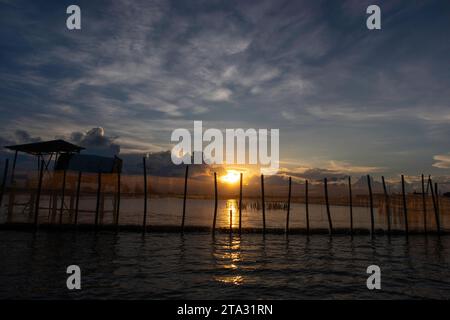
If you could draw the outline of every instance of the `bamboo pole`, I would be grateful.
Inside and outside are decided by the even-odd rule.
[[[406,197],[405,184],[404,175],[401,175],[402,193],[403,206],[404,216],[405,230],[407,237],[409,233],[408,223],[408,219],[407,204]]]
[[[431,178],[431,176],[429,176],[428,183],[429,184],[432,197],[433,206],[435,215],[435,219],[437,231],[438,234],[440,234],[440,223],[439,212],[435,197],[435,194],[433,188],[433,184]]]
[[[427,231],[427,215],[426,200],[425,187],[424,174],[422,174],[421,177],[422,195],[423,214],[424,228],[425,234]]]
[[[374,234],[374,214],[373,199],[372,188],[370,175],[367,175],[368,188],[369,192],[370,211],[371,219],[371,235],[373,238]]]
[[[98,173],[98,183],[96,203],[95,222],[95,229],[97,229],[99,220],[100,201],[101,195],[101,185],[102,183],[101,179],[102,175],[100,171]]]
[[[39,213],[40,199],[42,186],[43,174],[44,164],[44,160],[41,160],[41,163],[39,173],[38,188],[37,192],[35,208],[34,221],[34,229],[36,232],[38,225]]]
[[[286,218],[286,229],[285,231],[288,235],[289,231],[289,222],[290,214],[291,196],[291,177],[289,177],[288,197],[287,213]]]
[[[74,193],[73,190],[70,194],[69,207],[69,213],[70,213],[69,217],[70,217],[69,221],[72,221],[74,214],[74,202],[75,200]]]
[[[8,222],[12,222],[13,217],[14,213],[15,195],[16,188],[15,183],[15,172],[17,159],[18,155],[18,151],[16,149],[13,161],[11,174],[10,181],[11,188],[10,189],[8,201],[7,220]]]
[[[327,215],[329,227],[329,233],[332,234],[333,230],[332,222],[331,217],[330,209],[329,205],[328,190],[327,178],[324,178],[324,187],[326,206]]]
[[[5,161],[3,177],[2,178],[2,182],[0,192],[0,211],[2,205],[4,193],[5,190],[7,177],[9,164],[9,159],[6,159]]]
[[[17,159],[18,155],[18,151],[16,149],[13,161],[12,170],[10,180],[10,184],[12,185],[14,184],[15,172]]]
[[[146,161],[146,157],[143,157],[143,167],[144,185],[144,207],[143,226],[143,231],[144,233],[146,229],[147,211],[147,202],[148,198],[147,191],[147,174]]]
[[[105,206],[105,202],[104,185],[102,187],[100,201],[99,219],[99,224],[102,225],[103,225],[104,221]]]
[[[352,193],[352,189],[351,176],[348,177],[349,195],[349,201],[350,219],[350,233],[352,237],[353,235],[353,208]]]
[[[79,202],[81,185],[82,172],[80,170],[78,173],[77,185],[76,194],[75,211],[75,213],[74,224],[77,225],[78,221],[79,206]]]
[[[52,196],[51,203],[51,223],[55,223],[56,222],[57,214],[57,206],[58,208],[57,201],[57,197],[58,197],[57,193],[56,188],[53,188],[51,198]]]
[[[307,234],[309,235],[310,224],[309,223],[309,202],[308,185],[308,180],[305,180],[305,203],[306,221],[306,226]]]
[[[213,222],[212,231],[213,235],[215,234],[216,226],[217,213],[218,203],[218,196],[217,179],[217,175],[215,171],[214,174],[214,182],[215,200],[214,211]]]
[[[261,175],[261,192],[262,210],[263,228],[263,233],[264,235],[266,231],[266,227],[265,210],[265,200],[264,183],[264,175]]]
[[[240,176],[240,184],[239,201],[239,235],[241,235],[242,227],[242,188],[243,178],[243,174],[241,171]]]
[[[435,188],[436,200],[438,211],[440,210],[439,196],[438,185],[435,181]]]
[[[116,223],[116,228],[118,228],[120,219],[120,210],[121,192],[121,172],[122,171],[118,170],[117,175],[117,199],[116,218],[115,225]]]
[[[435,190],[436,200],[437,216],[440,222],[440,209],[439,196],[438,185],[439,184],[435,183]],[[440,230],[439,231],[440,233]]]
[[[184,191],[183,206],[182,221],[181,228],[181,233],[185,232],[184,231],[185,220],[186,208],[187,191],[188,175],[189,166],[187,165],[186,164],[185,175]]]
[[[62,188],[61,197],[60,213],[59,218],[59,225],[63,224],[62,223],[62,219],[64,207],[65,192],[66,186],[66,179],[67,171],[65,170],[64,169],[63,174]]]
[[[384,199],[385,197],[387,215],[388,231],[388,235],[392,234],[391,233],[391,218],[390,201],[384,176],[382,176],[382,182],[384,194]]]

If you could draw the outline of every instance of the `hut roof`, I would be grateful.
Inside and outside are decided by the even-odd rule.
[[[56,140],[24,144],[9,146],[4,147],[14,151],[24,152],[33,155],[42,155],[56,153],[64,153],[79,152],[84,149],[84,148],[60,139]]]

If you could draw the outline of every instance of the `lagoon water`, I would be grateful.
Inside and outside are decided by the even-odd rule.
[[[190,232],[185,234],[156,232],[143,235],[139,232],[46,231],[41,229],[37,232],[1,230],[0,235],[0,299],[260,299],[405,299],[427,298],[448,299],[450,295],[450,236],[411,234],[408,240],[402,235],[391,236],[380,235],[371,240],[370,235],[337,235],[331,236],[316,234],[310,236],[293,234],[287,238],[282,234],[238,234],[217,233],[214,239],[209,232]],[[182,198],[152,198],[149,202],[148,225],[180,225],[182,208]],[[211,226],[214,200],[187,199],[186,226]],[[142,199],[123,198],[120,224],[140,224],[142,220]],[[229,215],[231,209],[234,229],[238,226],[237,200],[219,200],[217,226],[227,228],[229,224]],[[69,291],[66,287],[66,267],[74,264],[80,266],[82,273],[82,291]],[[310,204],[310,228],[328,228],[325,206]],[[371,291],[366,288],[367,267],[373,264],[380,266],[382,274],[382,290]],[[249,205],[243,212],[243,227],[261,228],[261,211]],[[330,206],[334,227],[348,227],[349,220],[348,206]],[[267,227],[282,229],[285,225],[286,210],[266,209]],[[291,214],[291,228],[305,227],[305,204],[293,203]],[[367,207],[355,207],[354,212],[354,228],[370,228],[370,213]],[[422,215],[410,215],[410,229],[422,229]],[[375,210],[375,228],[386,228],[386,216]],[[393,214],[393,229],[403,229],[401,211]],[[112,223],[111,204],[105,203],[105,213],[101,223]],[[82,211],[79,218],[80,223],[93,223],[93,213]],[[15,221],[30,221],[31,216],[16,210]],[[81,202],[80,210],[95,207],[95,198]],[[39,221],[43,223],[48,222],[48,210],[41,208]],[[442,214],[442,223],[448,228],[447,214]],[[70,223],[70,216],[65,213],[63,223]]]
[[[161,225],[180,226],[182,214],[183,199],[172,197],[156,197],[148,200],[148,215],[147,224],[156,226]],[[213,224],[214,200],[208,199],[187,199],[185,226],[196,226],[209,227]],[[122,197],[120,211],[120,225],[141,225],[143,220],[143,198]],[[217,227],[229,227],[231,210],[233,229],[239,226],[238,199],[220,199],[218,204]],[[262,228],[262,211],[254,206],[258,201],[254,199],[244,199],[243,203],[244,207],[242,214],[242,226],[250,228]],[[309,210],[310,228],[328,228],[327,214],[325,205],[317,204],[309,204]],[[90,224],[94,223],[96,203],[95,197],[87,197],[80,201],[79,223]],[[330,209],[333,226],[337,228],[349,228],[350,219],[348,206],[331,205]],[[286,221],[286,210],[270,208],[268,200],[266,212],[266,224],[268,228],[275,228],[284,229]],[[305,228],[306,224],[305,204],[295,202],[291,203],[290,228]],[[354,206],[353,211],[354,228],[370,229],[370,209],[366,207],[360,207]],[[100,224],[113,224],[113,198],[107,198],[104,202],[104,214],[100,216]],[[423,230],[423,215],[421,211],[416,212],[409,210],[409,230]],[[392,211],[392,229],[404,230],[404,217],[401,208],[397,208]],[[39,220],[41,224],[51,222],[51,212],[47,208],[50,200],[44,196],[41,201],[41,207]],[[33,222],[33,216],[18,206],[14,212],[14,222]],[[387,230],[387,215],[374,208],[375,228]],[[450,213],[441,211],[441,228],[450,230]],[[434,215],[431,208],[428,211],[428,227],[434,231]],[[73,223],[73,216],[65,209],[62,221],[66,223]],[[56,207],[56,214],[54,222],[59,222],[60,199]],[[15,199],[19,203],[26,203],[30,199],[24,197]],[[0,217],[0,224],[6,221],[6,209]],[[70,201],[66,199],[66,207]],[[283,201],[276,204],[285,204]]]
[[[145,235],[134,232],[78,232],[70,231],[56,232],[40,231],[36,233],[21,231],[0,231],[0,299],[235,299],[406,299],[427,298],[448,299],[450,295],[450,237],[411,235],[407,241],[404,236],[379,236],[372,240],[368,236],[358,235],[352,239],[348,236],[340,235],[330,237],[323,235],[291,235],[288,239],[283,235],[269,234],[264,237],[260,234],[244,234],[240,237],[236,235],[218,234],[213,239],[209,233],[188,233],[183,236],[175,233],[149,233]],[[73,264],[79,265],[82,273],[82,290],[70,292],[66,287],[66,267]],[[371,291],[366,288],[366,268],[373,264],[379,265],[382,273],[381,280],[382,289]]]

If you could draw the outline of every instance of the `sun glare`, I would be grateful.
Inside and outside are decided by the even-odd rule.
[[[224,182],[231,184],[233,184],[239,181],[240,179],[240,172],[235,170],[227,170],[227,171],[226,175],[222,176],[221,179]]]

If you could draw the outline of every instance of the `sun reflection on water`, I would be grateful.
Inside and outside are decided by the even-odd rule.
[[[243,283],[244,279],[243,277],[239,275],[240,276],[221,276],[215,277],[215,280],[219,282],[227,284],[240,285]]]
[[[214,281],[231,285],[241,285],[245,280],[242,274],[240,265],[242,261],[241,250],[241,240],[239,236],[230,234],[230,236],[221,237],[214,240],[213,253],[213,257],[219,271],[218,275],[213,276]]]
[[[234,229],[239,227],[239,218],[238,201],[235,199],[228,199],[224,208],[222,212],[222,215],[223,227],[228,227],[229,229],[230,223],[230,213],[231,211],[232,220],[231,218],[232,228]]]

